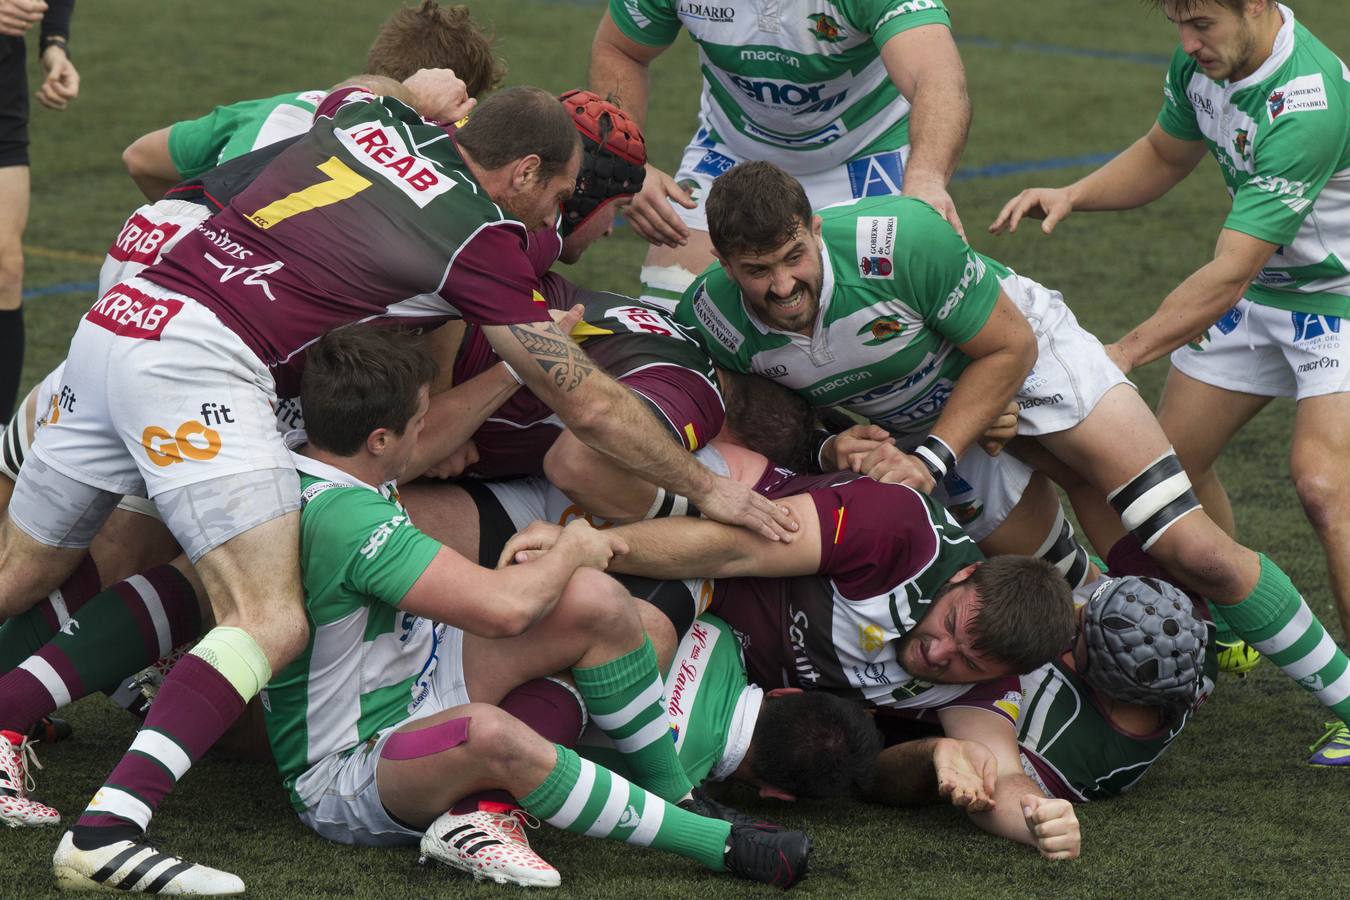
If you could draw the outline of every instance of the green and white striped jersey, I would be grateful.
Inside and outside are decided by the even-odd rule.
[[[192,178],[233,158],[279,141],[306,133],[311,127],[316,109],[327,93],[324,89],[282,94],[267,98],[254,99],[216,107],[211,113],[196,119],[177,122],[169,128],[168,148],[173,165],[184,179]]]
[[[968,359],[956,346],[973,338],[987,322],[999,295],[1000,280],[1013,274],[1001,264],[972,250],[931,206],[914,198],[888,196],[863,199],[821,210],[824,277],[817,323],[811,336],[775,330],[764,323],[744,304],[739,287],[716,262],[686,291],[676,311],[676,322],[699,331],[713,360],[723,368],[770,378],[803,395],[814,407],[844,407],[901,436],[925,429],[937,419]]]
[[[353,750],[385,728],[413,717],[428,696],[446,626],[399,610],[396,606],[432,561],[441,545],[412,526],[390,483],[374,488],[327,464],[297,455],[294,459],[302,474],[301,565],[310,638],[302,654],[271,679],[262,697],[270,744],[293,805],[299,812],[309,807],[328,781],[318,764],[337,753]]]
[[[697,618],[681,642],[665,678],[664,693],[672,738],[675,742],[680,763],[692,783],[696,785],[707,779],[724,780],[741,764],[748,749],[763,700],[763,690],[749,683],[738,636],[728,624],[707,612]],[[619,773],[630,775],[626,762],[607,737],[593,725],[588,728],[578,749],[578,753]]]
[[[1213,691],[1217,668],[1213,625],[1209,622],[1203,683],[1194,706],[1181,714],[1175,722],[1148,735],[1129,734],[1114,726],[1093,690],[1062,658],[1020,677],[1022,692],[1017,734],[1027,774],[1051,795],[1076,802],[1098,800],[1118,795],[1132,788],[1181,732],[1194,713]]]
[[[897,149],[908,143],[909,104],[895,87],[880,58],[880,48],[892,37],[916,26],[951,23],[942,0],[609,0],[610,17],[627,37],[646,46],[666,46],[674,41],[682,25],[698,47],[703,78],[701,112],[716,136],[740,158],[770,160],[795,176],[827,170],[868,152]]]
[[[1233,205],[1223,226],[1280,245],[1244,296],[1253,302],[1288,310],[1350,317],[1350,68],[1280,5],[1284,23],[1277,36],[1270,57],[1251,75],[1236,82],[1214,82],[1179,48],[1175,51],[1164,86],[1164,103],[1157,121],[1167,133],[1182,140],[1203,140],[1218,162]]]

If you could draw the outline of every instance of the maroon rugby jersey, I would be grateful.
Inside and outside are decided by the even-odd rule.
[[[710,609],[742,635],[750,680],[766,688],[784,686],[828,690],[885,707],[918,708],[948,705],[972,689],[971,685],[934,685],[911,677],[898,663],[898,643],[926,614],[939,587],[961,568],[984,558],[976,546],[934,501],[908,487],[877,482],[850,472],[801,477],[784,469],[770,468],[755,489],[773,498],[809,492],[819,520],[822,552],[818,575],[783,578],[738,578],[717,580]]]
[[[549,316],[537,289],[537,266],[549,250],[531,246],[527,229],[497,206],[472,176],[448,130],[428,122],[396,99],[378,98],[359,88],[335,91],[321,104],[312,129],[271,163],[221,211],[184,238],[143,278],[196,299],[211,310],[273,370],[279,397],[297,394],[303,348],[334,326],[369,320],[432,327],[454,317],[491,325],[543,321]]]
[[[566,310],[579,302],[585,306],[583,321],[572,333],[595,362],[636,394],[687,450],[694,451],[720,432],[726,411],[712,363],[696,338],[661,312],[624,295],[581,289],[562,276],[551,271],[542,277],[540,289],[551,309]],[[525,388],[506,401],[473,436],[482,460],[470,471],[483,478],[542,474],[542,459],[563,427],[550,408]],[[454,380],[457,385],[486,370],[500,360],[478,327],[469,327],[455,361]]]

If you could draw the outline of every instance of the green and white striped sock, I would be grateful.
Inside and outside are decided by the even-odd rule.
[[[551,825],[571,832],[665,850],[697,861],[713,871],[724,871],[724,854],[731,827],[730,823],[697,815],[667,802],[609,770],[584,759],[562,745],[555,745],[558,759],[553,770],[539,787],[519,799],[521,806],[528,812]]]
[[[1284,572],[1261,553],[1259,581],[1250,595],[1235,605],[1221,607],[1225,619],[1234,630],[1344,721],[1350,722],[1350,662],[1312,612]]]
[[[683,799],[693,788],[677,756],[664,705],[662,682],[651,640],[645,637],[641,647],[600,666],[572,669],[573,676],[593,721],[612,739],[640,784],[665,799],[674,802]]]

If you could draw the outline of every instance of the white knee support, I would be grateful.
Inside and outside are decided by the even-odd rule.
[[[1191,488],[1191,483],[1171,447],[1167,451],[1127,483],[1108,494],[1108,500],[1120,515],[1122,523],[1139,541],[1143,549],[1147,551],[1169,527],[1186,514],[1201,507]]]

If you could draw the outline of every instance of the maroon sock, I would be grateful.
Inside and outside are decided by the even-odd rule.
[[[204,754],[238,718],[245,708],[245,701],[223,675],[199,657],[188,654],[173,668],[158,692],[143,727],[131,747],[79,819],[74,830],[75,846],[87,850],[127,837],[129,833],[144,832],[155,809],[192,764]]]
[[[75,616],[84,604],[99,593],[101,584],[100,576],[92,557],[86,554],[66,581],[39,603],[35,608],[41,610],[41,615],[53,633],[59,632],[68,619]]]
[[[25,733],[42,717],[95,691],[112,689],[154,661],[169,648],[200,636],[200,616],[193,586],[181,573],[167,564],[116,584],[82,604],[51,639],[0,679],[0,728]]]
[[[560,682],[546,678],[538,678],[517,687],[502,700],[499,706],[523,722],[552,743],[560,744],[570,748],[575,746],[583,725],[584,711],[576,694]],[[451,811],[456,814],[464,814],[483,808],[499,812],[519,807],[515,798],[507,792],[499,790],[488,790],[469,795],[456,803]]]

